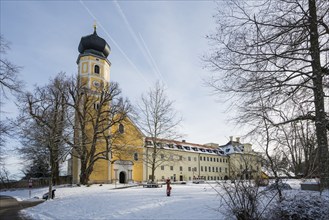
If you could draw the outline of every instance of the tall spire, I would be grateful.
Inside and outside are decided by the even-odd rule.
[[[97,23],[95,19],[94,21],[93,27],[94,29],[94,33],[96,33],[97,25]]]

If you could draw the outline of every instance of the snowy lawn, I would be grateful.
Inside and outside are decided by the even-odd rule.
[[[39,205],[22,211],[25,215],[29,216],[33,219],[222,219],[220,213],[214,210],[218,207],[218,197],[215,191],[207,184],[198,185],[194,184],[182,185],[172,185],[172,196],[166,197],[166,187],[160,188],[148,188],[138,187],[122,189],[113,189],[115,185],[110,185],[104,184],[103,186],[95,185],[88,187],[60,187],[56,189],[55,200],[47,201]],[[11,191],[1,192],[0,194],[13,196],[19,200],[27,200],[29,195],[28,190]],[[46,192],[47,188],[32,190],[32,196],[42,197],[42,194]]]
[[[214,184],[204,184],[172,185],[172,196],[166,197],[166,187],[160,188],[149,188],[137,187],[122,189],[113,189],[115,185],[107,184],[101,186],[97,185],[76,187],[61,186],[56,188],[56,195],[54,200],[47,201],[37,206],[23,210],[23,214],[35,219],[227,219],[228,217],[222,207],[218,212],[221,200],[213,188]],[[305,199],[314,196],[318,197],[320,193],[311,191],[300,191],[300,180],[287,181],[293,189],[284,191],[285,193]],[[25,200],[29,198],[29,193],[26,188],[25,190],[6,191],[0,192],[1,195],[9,195],[21,200]],[[41,198],[43,193],[47,192],[47,188],[32,189],[32,197],[37,197]],[[322,195],[326,197],[326,201],[329,201],[329,191],[327,190]],[[222,192],[221,188],[215,187],[220,192]]]

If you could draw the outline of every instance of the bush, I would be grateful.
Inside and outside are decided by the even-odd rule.
[[[274,183],[268,186],[267,189],[268,190],[275,190],[279,189],[284,190],[290,190],[292,189],[290,185],[286,183],[278,182],[280,183]]]
[[[255,184],[258,186],[268,186],[269,184],[269,179],[263,178],[256,178],[255,180]]]
[[[280,203],[276,203],[273,208],[271,208],[268,212],[269,219],[278,219],[299,220],[307,220],[314,219],[319,220],[323,219],[328,219],[329,213],[329,195],[322,195],[322,196],[318,193],[310,194],[310,192],[305,193],[300,193],[294,196],[286,195],[285,199]]]

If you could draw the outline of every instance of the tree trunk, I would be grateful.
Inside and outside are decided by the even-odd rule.
[[[309,0],[309,8],[310,14],[309,18],[310,38],[310,49],[312,61],[313,79],[313,86],[315,110],[315,122],[317,142],[318,147],[320,179],[321,184],[321,188],[329,188],[329,183],[328,144],[326,125],[326,115],[324,105],[323,75],[320,61],[319,40],[318,28],[317,19],[317,10],[315,0]]]
[[[153,142],[154,146],[153,147],[152,162],[152,168],[151,179],[152,183],[154,183],[155,175],[155,171],[156,167],[155,169],[156,157],[156,152],[157,154],[156,149],[156,142]]]
[[[89,179],[88,175],[84,172],[80,174],[80,183],[83,185],[87,185],[89,180]]]
[[[53,173],[52,168],[53,170],[52,163],[52,156],[50,153],[49,164],[50,162],[51,169],[49,181],[48,197],[47,200],[53,199],[52,198],[52,193],[53,177]],[[50,152],[52,152],[51,150],[50,148]]]
[[[94,164],[95,163],[91,164],[87,164],[87,162],[81,160],[81,164],[80,179],[80,183],[83,185],[87,185],[89,181],[91,173],[92,173]]]
[[[51,172],[53,177],[52,178],[52,184],[54,185],[58,185],[59,183],[59,163],[57,158],[59,157],[55,154],[57,153],[54,154],[54,151],[57,152],[55,151],[57,150],[52,150],[53,154],[51,157],[52,158],[51,163]]]
[[[89,179],[89,175],[87,173],[87,166],[86,161],[82,160],[81,161],[80,179],[80,183],[83,185],[89,184],[88,183]]]

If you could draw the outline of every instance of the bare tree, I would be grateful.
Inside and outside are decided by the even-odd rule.
[[[157,138],[155,144],[153,141],[155,140],[151,137],[149,137],[145,139],[145,146],[146,150],[144,154],[143,161],[147,167],[151,169],[151,175],[147,176],[153,183],[155,179],[155,172],[159,167],[164,166],[173,166],[182,160],[183,160],[183,156],[176,153],[172,151],[167,149],[168,146],[171,147],[176,143],[172,141],[174,140],[169,140]],[[156,145],[156,154],[154,154],[154,145]],[[148,175],[148,168],[146,171],[146,175]]]
[[[4,100],[8,98],[8,92],[14,94],[20,93],[23,86],[23,82],[19,79],[18,75],[20,67],[7,60],[5,56],[7,52],[10,48],[9,43],[1,34],[0,37],[0,148],[4,149],[6,141],[6,137],[9,137],[13,130],[13,126],[8,118],[4,119],[5,111],[3,110]],[[3,152],[0,156],[0,163],[3,159]]]
[[[74,108],[75,119],[71,122],[74,127],[74,141],[67,141],[73,149],[72,156],[81,160],[80,180],[81,184],[88,184],[89,179],[94,167],[95,163],[100,160],[110,160],[110,155],[113,141],[118,132],[112,133],[111,130],[115,125],[119,125],[125,119],[131,110],[131,106],[129,101],[121,97],[121,91],[117,83],[113,82],[109,85],[103,83],[102,82],[98,88],[88,89],[85,83],[72,79],[70,87],[70,105],[73,110]]]
[[[23,172],[25,176],[25,179],[42,177],[46,178],[50,177],[51,168],[49,158],[50,152],[47,146],[47,140],[46,138],[49,134],[48,130],[44,129],[44,127],[40,126],[36,121],[31,119],[27,120],[22,118],[19,119],[20,125],[20,137],[21,147],[17,148],[19,153],[24,162],[24,168]]]
[[[10,48],[9,46],[9,42],[5,40],[3,36],[1,34],[0,37],[0,52],[1,56],[0,61],[0,81],[1,93],[1,97],[6,97],[7,92],[15,93],[16,92],[21,92],[22,86],[22,81],[18,79],[18,75],[20,68],[20,67],[14,64],[5,58],[5,55]]]
[[[295,121],[312,120],[315,126],[317,146],[319,151],[319,157],[320,175],[322,187],[329,188],[328,132],[328,113],[325,108],[325,102],[328,103],[328,77],[329,29],[327,25],[329,21],[329,3],[325,0],[286,0],[240,1],[232,0],[227,2],[227,7],[222,6],[217,16],[217,32],[207,37],[213,45],[213,53],[204,59],[210,69],[216,71],[207,83],[219,93],[232,94],[241,113],[251,110],[255,111],[258,102],[263,102],[262,106],[267,110],[266,118],[267,123],[277,126]],[[309,109],[308,106],[312,106],[311,111],[291,111],[296,104],[303,109]],[[288,117],[284,119],[280,117],[283,112]],[[257,126],[255,122],[249,121],[249,125]],[[258,93],[262,93],[262,100],[259,99]],[[260,112],[259,117],[265,118]],[[217,74],[218,70],[223,74]]]
[[[173,102],[167,98],[165,91],[164,86],[157,82],[154,87],[149,90],[146,94],[142,95],[140,104],[137,106],[138,118],[137,123],[146,136],[150,138],[153,146],[151,159],[147,161],[147,165],[151,165],[151,181],[154,182],[154,175],[155,171],[159,164],[159,159],[161,163],[161,157],[159,157],[159,153],[161,150],[158,145],[158,139],[174,139],[180,136],[177,131],[177,129],[181,121],[181,119],[177,113],[174,109]]]
[[[267,166],[273,174],[277,188],[279,199],[282,200],[282,193],[279,187],[280,178],[279,171],[279,164],[277,158],[282,154],[278,155],[277,153],[279,149],[278,149],[276,137],[277,131],[277,127],[268,121],[269,115],[269,111],[262,93],[254,94],[258,98],[258,102],[253,103],[253,105],[243,107],[243,114],[237,116],[236,120],[240,123],[252,125],[252,128],[247,135],[254,135],[261,134],[263,135],[256,136],[259,144],[263,148],[265,155],[265,159],[267,162]],[[273,150],[276,154],[272,154]]]
[[[5,164],[0,164],[0,183],[3,187],[8,188],[10,187],[10,176],[9,178],[10,173],[9,172],[6,168]]]
[[[278,151],[282,154],[284,159],[282,159],[283,164],[283,171],[286,171],[287,176],[290,176],[290,172],[294,173],[295,176],[313,177],[318,175],[318,162],[317,147],[314,128],[314,124],[309,121],[297,121],[282,125],[277,127],[276,140],[277,144],[279,148]]]
[[[50,168],[49,195],[51,195],[52,189],[52,184],[58,184],[59,180],[59,161],[68,154],[66,149],[65,151],[65,144],[64,139],[67,126],[66,119],[68,104],[67,106],[68,95],[67,90],[68,86],[64,72],[57,75],[48,85],[41,87],[36,86],[33,93],[27,92],[20,97],[20,101],[25,104],[21,108],[21,114],[19,118],[19,122],[22,126],[22,133],[24,137],[34,140],[34,147],[38,147],[42,146],[48,153]],[[29,147],[32,145],[27,145],[24,147]],[[32,131],[31,128],[37,128]],[[52,196],[48,196],[49,200]],[[31,127],[28,125],[34,125]]]

